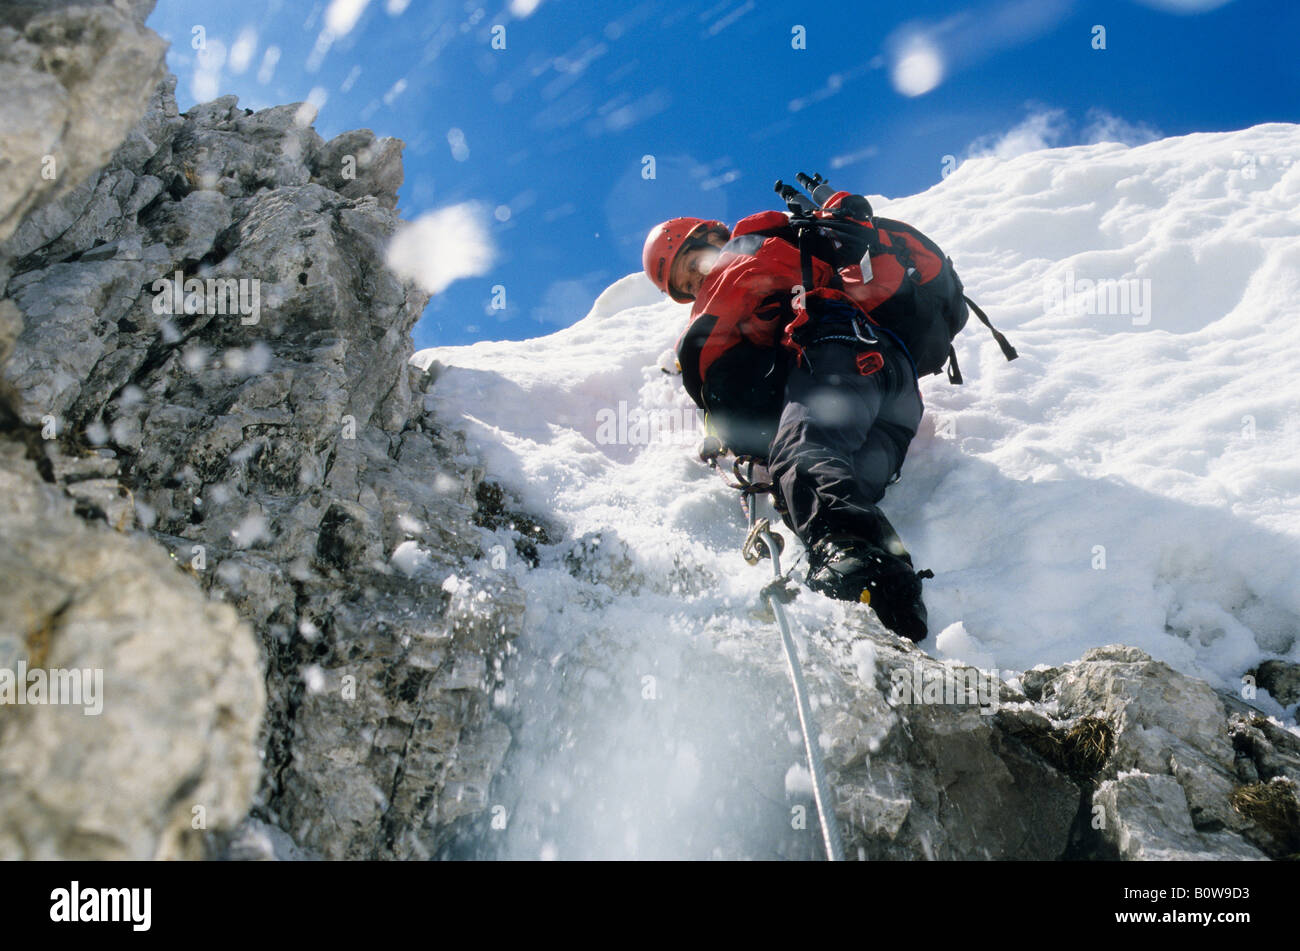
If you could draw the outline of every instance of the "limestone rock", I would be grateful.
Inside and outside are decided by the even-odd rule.
[[[233,828],[245,815],[262,773],[256,741],[264,703],[260,658],[251,633],[228,606],[212,603],[152,541],[123,535],[75,516],[71,500],[43,482],[16,442],[0,439],[0,634],[12,647],[3,667],[83,672],[83,686],[71,705],[0,705],[0,743],[6,752],[0,772],[0,859],[167,859],[203,857],[206,837],[191,827],[196,818],[210,831]]]
[[[19,230],[0,249],[0,285],[10,283],[0,309],[0,478],[0,747],[0,859],[192,859],[213,853],[215,839],[244,819],[263,774],[258,739],[265,703],[263,666],[253,634],[228,606],[212,602],[151,539],[132,533],[137,515],[114,455],[55,440],[69,435],[60,418],[90,368],[113,355],[117,316],[136,295],[144,254],[121,205],[134,191],[135,176],[124,169],[98,169],[137,118],[158,78],[163,44],[140,24],[152,3],[82,4],[19,2],[0,10],[0,71],[8,95],[0,109],[0,235]],[[51,149],[59,175],[42,180],[30,150]],[[114,250],[76,265],[43,264],[110,243]],[[15,248],[21,257],[43,249],[17,282],[8,283]],[[35,266],[54,297],[28,295]],[[33,354],[28,331],[59,352]],[[36,136],[27,121],[52,123]]]
[[[1189,815],[1189,804],[1184,787],[1174,777],[1131,772],[1103,782],[1094,799],[1104,810],[1109,820],[1104,833],[1107,840],[1113,841],[1119,857],[1123,859],[1157,861],[1184,860],[1263,860],[1266,856],[1237,836],[1220,833],[1201,833],[1195,829]]]
[[[1278,660],[1269,660],[1260,664],[1254,673],[1259,686],[1265,689],[1284,707],[1289,707],[1300,701],[1300,665]]]
[[[391,138],[376,138],[370,130],[355,130],[340,134],[326,143],[314,155],[312,168],[319,182],[349,198],[371,195],[379,199],[382,206],[392,209],[396,207],[398,189],[402,183],[403,175],[401,161],[402,141]]]
[[[87,2],[79,4],[20,3],[7,10],[0,31],[0,87],[7,92],[0,104],[0,241],[10,236],[25,213],[36,204],[78,185],[88,173],[101,167],[138,119],[161,77],[165,43],[141,22],[153,4],[121,5]]]
[[[21,422],[34,428],[52,420],[61,438],[111,454],[115,471],[75,475],[60,463],[54,474],[80,515],[124,529],[145,528],[214,596],[233,606],[258,632],[267,658],[268,717],[262,737],[268,770],[254,811],[314,854],[330,857],[428,856],[442,849],[450,828],[481,814],[511,738],[491,705],[502,656],[521,625],[523,604],[513,581],[476,570],[480,535],[469,524],[482,471],[466,463],[463,444],[424,412],[424,375],[409,367],[412,327],[427,299],[382,265],[401,179],[401,143],[361,131],[323,143],[300,103],[249,113],[230,95],[178,113],[172,78],[151,89],[145,113],[100,171],[26,221],[8,244],[17,269],[6,289],[26,319],[4,375],[22,397]],[[455,571],[466,587],[452,596],[442,584]]]

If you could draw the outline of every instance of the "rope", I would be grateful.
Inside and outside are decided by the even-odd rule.
[[[837,820],[834,814],[832,794],[814,741],[818,732],[807,696],[807,690],[784,605],[791,598],[780,564],[781,547],[768,519],[758,519],[755,506],[750,502],[750,497],[777,491],[773,482],[754,482],[753,477],[757,458],[750,456],[738,456],[731,466],[736,482],[730,482],[718,462],[725,451],[717,439],[701,447],[700,459],[719,472],[727,486],[740,491],[740,502],[750,528],[741,549],[748,564],[755,565],[764,557],[771,557],[773,566],[773,579],[761,590],[776,618],[795,696],[797,709],[809,770],[813,780],[814,798],[821,828],[826,857],[830,861],[843,861],[843,856]]]
[[[782,589],[783,576],[780,565],[780,552],[768,519],[756,519],[753,506],[745,506],[750,528],[742,553],[755,547],[756,540],[761,538],[772,560],[774,577],[763,592],[777,620],[794,693],[808,765],[813,781],[814,797],[821,828],[825,853],[829,861],[842,861],[843,857],[837,820],[834,814],[832,794],[815,742],[818,731],[807,696],[807,690],[790,627],[778,590]],[[758,560],[751,561],[747,553],[745,559],[754,565]]]

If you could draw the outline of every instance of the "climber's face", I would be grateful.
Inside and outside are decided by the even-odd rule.
[[[726,239],[715,231],[707,235],[707,244],[689,247],[678,253],[674,260],[670,278],[672,286],[680,295],[695,299],[703,282],[715,264],[719,254],[719,249],[726,243]]]

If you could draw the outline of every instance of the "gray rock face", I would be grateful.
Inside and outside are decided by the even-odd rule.
[[[1205,683],[1179,674],[1136,648],[1113,646],[1089,651],[1079,661],[1061,668],[1036,671],[1035,690],[1038,700],[1061,717],[1096,716],[1104,718],[1114,729],[1113,751],[1097,774],[1092,818],[1080,848],[1084,854],[1132,859],[1257,859],[1284,854],[1270,830],[1234,804],[1235,794],[1246,784],[1278,776],[1300,781],[1300,738],[1257,715],[1235,698],[1219,695]]]
[[[397,191],[403,180],[401,160],[402,141],[391,138],[376,139],[369,130],[356,130],[341,134],[317,150],[313,160],[313,173],[320,183],[349,198],[373,194],[385,208],[396,209]]]
[[[0,744],[6,752],[0,774],[0,859],[178,859],[211,855],[210,833],[231,830],[246,814],[262,773],[257,739],[265,706],[264,678],[256,640],[230,607],[211,602],[153,541],[127,530],[135,523],[129,490],[117,479],[118,463],[108,455],[58,445],[53,417],[29,427],[20,394],[0,381],[0,705]],[[160,62],[161,44],[137,23],[152,4],[116,8],[29,3],[8,5],[0,14],[0,68],[21,90],[0,108],[0,166],[5,167],[5,233],[24,209],[30,209],[18,232],[45,235],[33,243],[85,242],[116,227],[124,176],[95,172],[85,184],[76,180],[102,161],[139,115]],[[68,124],[57,141],[68,148],[89,133],[101,137],[62,166],[62,204],[45,204],[58,190],[24,166],[25,133],[13,120],[23,110]],[[61,344],[74,350],[89,337],[69,318],[82,317],[94,325],[95,309],[65,299],[28,308]],[[0,367],[5,367],[16,349],[24,361],[22,305],[0,297]],[[83,281],[80,286],[109,308],[117,275],[105,282]],[[96,82],[120,98],[103,108],[94,101]],[[145,94],[133,106],[133,80]],[[125,69],[132,50],[144,57]],[[77,222],[79,233],[62,237]]]
[[[29,2],[8,4],[0,18],[0,87],[5,90],[0,110],[0,241],[10,236],[26,212],[39,202],[65,193],[102,165],[136,122],[163,74],[164,41],[142,24],[153,4]]]
[[[1289,707],[1300,701],[1300,665],[1278,660],[1269,660],[1260,664],[1254,674],[1260,687],[1265,689],[1284,707]]]
[[[424,376],[408,366],[411,327],[428,299],[398,281],[382,264],[401,178],[400,143],[353,131],[325,144],[308,124],[309,110],[293,104],[250,114],[226,96],[179,116],[169,80],[159,85],[143,118],[96,176],[25,221],[8,244],[17,269],[6,289],[26,320],[5,376],[22,396],[22,422],[35,428],[51,422],[72,441],[108,450],[117,465],[107,480],[85,480],[66,487],[85,513],[146,528],[217,597],[233,605],[260,634],[267,660],[266,774],[256,813],[287,830],[305,850],[328,857],[425,856],[438,852],[450,824],[481,811],[511,738],[490,704],[497,659],[519,627],[523,606],[516,589],[500,586],[489,606],[461,604],[441,586],[451,571],[480,553],[473,496],[481,478],[455,435],[441,431],[422,411]],[[130,487],[132,504],[122,505],[113,478]],[[191,306],[184,301],[189,280],[200,282]]]
[[[73,499],[42,481],[18,442],[0,438],[0,654],[0,669],[70,672],[81,682],[70,704],[0,706],[0,743],[6,752],[0,771],[0,859],[170,859],[203,857],[206,830],[231,829],[242,819],[257,788],[262,768],[256,742],[265,700],[257,646],[250,632],[229,606],[210,602],[155,544],[76,516]]]

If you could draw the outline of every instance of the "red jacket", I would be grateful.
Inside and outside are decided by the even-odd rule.
[[[785,327],[794,319],[793,296],[802,279],[797,238],[786,214],[768,210],[745,218],[736,224],[732,236],[703,283],[692,308],[691,322],[676,344],[686,390],[698,405],[705,406],[700,393],[712,369],[739,361],[755,361],[766,355],[754,352],[780,347]],[[937,247],[907,225],[878,218],[875,231],[882,253],[871,255],[872,277],[864,284],[861,266],[855,264],[838,269],[843,294],[876,324],[871,312],[896,295],[907,276],[922,284],[938,276],[946,261]],[[835,272],[829,263],[813,257],[813,289],[830,288]],[[950,337],[942,342],[945,357]]]

